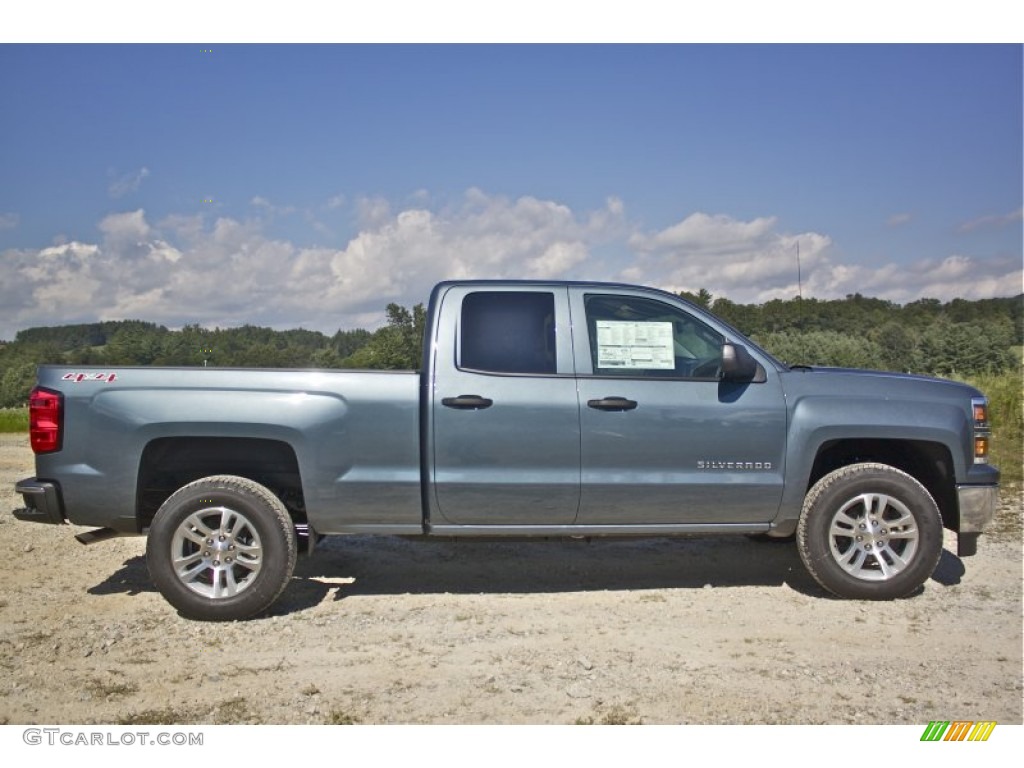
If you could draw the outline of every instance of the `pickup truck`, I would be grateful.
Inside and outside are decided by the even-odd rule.
[[[289,584],[299,550],[310,551],[321,536],[365,534],[419,537],[578,537],[731,534],[794,539],[807,570],[826,591],[851,599],[894,599],[917,593],[938,564],[945,527],[957,532],[958,555],[971,556],[997,505],[999,472],[987,462],[990,437],[987,400],[965,384],[908,375],[785,365],[715,316],[669,292],[618,284],[570,282],[450,281],[437,285],[430,296],[420,372],[198,368],[42,366],[30,400],[30,437],[37,476],[16,483],[26,505],[13,513],[18,520],[99,527],[76,537],[85,544],[120,535],[147,535],[146,560],[154,585],[183,616],[204,620],[239,620],[266,611]]]

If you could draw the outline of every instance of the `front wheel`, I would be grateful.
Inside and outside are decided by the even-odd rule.
[[[218,621],[242,620],[264,611],[277,599],[291,578],[295,566],[297,549],[293,524],[283,503],[265,487],[247,478],[223,475],[204,478],[188,484],[171,495],[158,510],[150,529],[147,544],[147,563],[152,580],[165,599],[188,618]]]
[[[841,468],[827,475],[814,485],[805,500],[797,532],[798,550],[806,568],[820,585],[837,596],[858,599],[885,600],[903,597],[917,590],[932,575],[941,554],[943,531],[940,513],[928,490],[911,476],[888,465],[865,463]]]

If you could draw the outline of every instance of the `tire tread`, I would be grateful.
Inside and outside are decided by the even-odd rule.
[[[293,522],[283,502],[263,485],[244,477],[232,475],[213,475],[193,481],[171,494],[158,511],[151,526],[147,543],[147,561],[151,577],[163,596],[186,617],[205,621],[244,620],[266,611],[277,600],[287,587],[297,562],[297,545]],[[231,492],[243,498],[250,497],[250,502],[273,513],[274,534],[279,534],[284,545],[285,563],[280,576],[268,592],[263,584],[255,584],[242,594],[245,599],[222,605],[198,596],[179,599],[173,589],[180,584],[175,574],[158,559],[167,555],[157,550],[168,548],[164,528],[170,525],[167,521],[183,502],[194,496],[196,492]]]
[[[897,599],[915,592],[934,570],[941,555],[941,518],[934,500],[929,492],[917,479],[905,472],[890,465],[874,462],[865,462],[844,466],[826,475],[817,482],[806,495],[796,533],[796,540],[799,553],[806,569],[818,584],[828,592],[839,597],[879,600]],[[816,509],[819,500],[839,484],[846,484],[873,473],[883,473],[891,479],[899,479],[919,494],[929,507],[927,511],[939,528],[939,546],[930,553],[925,551],[924,542],[925,531],[921,531],[922,540],[916,557],[928,559],[915,568],[923,569],[927,573],[921,583],[910,583],[904,588],[895,587],[892,582],[863,583],[857,590],[846,590],[838,588],[822,564],[831,565],[828,552],[815,552],[816,545],[811,538],[810,526],[816,516],[826,512]],[[918,528],[923,528],[922,521],[918,521]]]

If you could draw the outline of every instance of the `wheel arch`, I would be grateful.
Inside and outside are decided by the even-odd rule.
[[[821,479],[835,470],[854,464],[865,463],[884,464],[903,471],[921,483],[933,498],[940,512],[944,527],[954,530],[959,528],[959,508],[957,499],[953,459],[947,446],[941,443],[923,440],[877,439],[873,438],[850,438],[825,441],[818,449],[805,490],[805,495]]]
[[[282,501],[293,521],[298,524],[307,522],[301,476],[295,449],[288,443],[280,440],[246,437],[230,438],[198,436],[157,438],[147,443],[141,454],[136,487],[136,517],[140,532],[149,527],[158,509],[178,489],[198,479],[216,475],[232,475],[246,478],[264,486]]]

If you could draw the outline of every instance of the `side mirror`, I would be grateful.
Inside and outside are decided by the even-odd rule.
[[[755,380],[758,374],[759,364],[749,353],[744,346],[727,342],[723,345],[722,360],[722,379],[728,381],[749,382]]]

